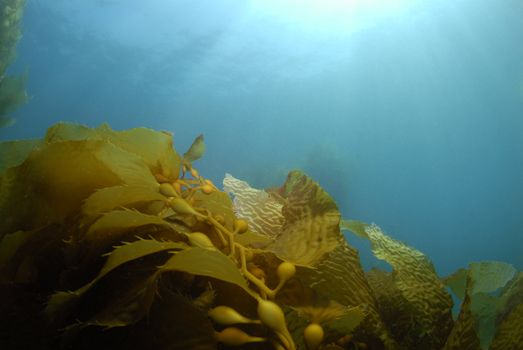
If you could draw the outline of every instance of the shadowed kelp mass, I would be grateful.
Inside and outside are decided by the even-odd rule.
[[[521,345],[523,286],[521,274],[508,264],[497,262],[473,263],[451,276],[441,279],[426,255],[388,236],[377,225],[342,219],[333,198],[303,172],[291,171],[282,187],[265,190],[256,189],[230,175],[225,175],[223,192],[193,166],[205,153],[204,137],[200,135],[182,157],[172,146],[172,134],[140,128],[117,132],[105,125],[95,129],[77,125],[60,123],[50,128],[42,140],[0,143],[0,154],[11,155],[0,167],[0,283],[1,309],[0,338],[3,348],[14,349],[286,349],[446,349],[518,349]],[[348,230],[370,241],[374,255],[390,264],[393,271],[372,270],[366,273],[360,264],[357,250],[348,244],[340,230]],[[451,292],[462,301],[460,314],[453,318]]]

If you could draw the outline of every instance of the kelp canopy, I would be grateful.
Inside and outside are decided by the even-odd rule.
[[[0,316],[0,343],[3,349],[304,349],[523,349],[523,275],[507,264],[496,262],[473,263],[444,279],[437,275],[429,259],[419,251],[389,237],[375,225],[342,219],[333,198],[305,174],[293,170],[282,187],[268,190],[255,189],[228,174],[224,180],[224,193],[193,167],[206,150],[202,135],[196,138],[190,149],[181,156],[173,148],[171,134],[143,128],[115,132],[105,125],[95,129],[69,124],[58,124],[50,128],[42,140],[5,142],[0,147]],[[339,229],[348,230],[369,240],[375,255],[391,264],[392,272],[373,270],[365,273],[360,264],[357,251],[348,244]],[[461,310],[454,320],[450,290],[461,300]]]

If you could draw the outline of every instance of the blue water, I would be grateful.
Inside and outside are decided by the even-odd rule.
[[[448,274],[472,261],[501,259],[523,270],[523,3],[519,0],[477,0],[373,1],[374,7],[357,0],[306,1],[174,0],[28,0],[23,22],[23,38],[18,45],[18,58],[10,72],[20,72],[29,67],[28,92],[33,98],[13,115],[19,120],[12,127],[0,130],[0,140],[41,137],[49,125],[61,120],[96,126],[106,121],[115,129],[145,126],[174,132],[176,146],[182,153],[199,133],[204,133],[209,152],[196,164],[201,173],[219,183],[226,171],[260,188],[281,184],[290,169],[302,168],[332,194],[345,217],[378,223],[387,233],[428,254],[441,274]],[[372,259],[364,242],[348,237],[360,250],[366,267],[381,264]]]

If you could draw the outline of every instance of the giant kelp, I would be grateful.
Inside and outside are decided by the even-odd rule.
[[[19,76],[6,76],[7,67],[13,62],[16,52],[16,46],[21,37],[21,20],[25,4],[25,0],[0,0],[0,128],[9,126],[16,121],[7,115],[27,101],[28,97],[25,90],[25,83],[27,79],[27,72]]]
[[[474,265],[442,281],[424,254],[387,236],[377,226],[341,219],[334,199],[300,170],[291,172],[282,187],[267,190],[255,189],[227,174],[223,192],[196,170],[195,164],[204,154],[203,136],[197,137],[189,150],[180,156],[173,147],[171,134],[141,128],[115,132],[105,124],[96,129],[61,122],[50,128],[42,140],[1,143],[0,154],[10,155],[0,167],[0,289],[1,304],[0,339],[3,348],[24,348],[229,349],[475,349],[491,342],[493,349],[517,348],[520,341],[522,280],[510,266],[497,263]],[[359,262],[358,252],[347,243],[339,228],[346,227],[371,241],[375,255],[391,263],[393,272],[375,270],[365,273]],[[452,303],[445,282],[463,300],[461,313],[455,322],[451,316]],[[491,292],[503,288],[498,296]]]

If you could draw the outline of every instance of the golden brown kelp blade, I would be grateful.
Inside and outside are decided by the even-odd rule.
[[[492,350],[518,350],[523,348],[523,303],[521,303],[513,309],[498,327],[495,337],[490,348]]]
[[[203,134],[198,135],[193,142],[188,150],[184,153],[183,158],[186,161],[190,164],[191,163],[201,158],[205,152],[206,147],[204,142],[204,138]]]
[[[339,229],[339,212],[332,198],[316,183],[301,172],[290,172],[286,182],[280,190],[281,201],[274,199],[266,192],[252,188],[244,182],[228,176],[224,181],[225,188],[234,194],[235,212],[240,213],[262,233],[275,238],[275,243],[265,248],[292,262],[309,267],[298,267],[296,277],[302,284],[297,283],[282,291],[284,301],[302,310],[316,310],[331,315],[326,301],[337,303],[345,310],[351,307],[359,307],[355,310],[365,310],[364,321],[351,314],[347,319],[340,318],[338,323],[322,323],[331,341],[352,333],[357,340],[377,349],[396,348],[395,342],[390,336],[379,316],[372,293],[368,285],[356,250],[347,245]],[[289,328],[299,344],[307,323],[289,310]],[[362,323],[355,331],[350,325]],[[311,292],[316,296],[311,298]]]
[[[410,310],[405,309],[405,300],[408,304],[411,312],[411,320],[399,328],[402,340],[401,345],[411,348],[415,346],[426,349],[440,349],[443,345],[453,326],[453,322],[451,314],[452,300],[436,273],[433,266],[427,257],[417,250],[387,236],[375,225],[368,225],[356,222],[351,222],[359,236],[367,236],[372,246],[372,250],[375,256],[388,262],[393,268],[393,280],[395,287],[401,293],[402,299],[395,302],[399,308],[398,313],[403,315]],[[386,298],[377,301],[382,305],[387,303]],[[396,305],[388,305],[389,312]],[[350,227],[351,223],[344,225]]]
[[[394,270],[391,274],[375,270],[365,274],[360,264],[357,251],[348,245],[340,231],[340,214],[332,198],[316,183],[301,172],[291,172],[285,184],[278,190],[268,191],[255,190],[238,180],[232,180],[233,201],[192,168],[190,176],[181,170],[181,158],[172,147],[171,135],[142,128],[119,132],[104,126],[94,129],[76,125],[58,124],[49,130],[43,142],[36,145],[19,143],[19,151],[0,176],[0,211],[4,220],[0,225],[0,293],[11,305],[0,307],[10,317],[6,322],[0,318],[0,344],[17,344],[16,339],[38,334],[46,343],[32,348],[51,349],[61,348],[194,349],[294,350],[299,349],[442,349],[452,324],[448,296],[428,259],[418,251],[388,237],[377,227],[350,221],[341,223],[370,240],[377,256],[390,262]],[[499,266],[493,273],[467,273],[475,283],[467,288],[456,281],[466,299],[460,317],[447,343],[447,349],[474,349],[475,315],[477,304],[492,311],[492,287],[508,280],[512,270]],[[495,325],[499,325],[497,338],[493,342],[498,348],[516,342],[523,281],[519,274],[505,287],[496,303]],[[229,310],[251,321],[234,323],[214,315],[210,310]],[[21,325],[27,318],[33,321],[28,328],[8,325]],[[495,277],[493,285],[482,280],[485,275]]]
[[[284,220],[281,233],[275,241],[267,248],[283,259],[290,261],[298,265],[313,266],[321,261],[325,254],[335,249],[338,245],[341,236],[339,226],[340,214],[334,201],[318,184],[301,172],[293,170],[289,175],[281,190],[286,202],[282,209]]]
[[[461,310],[452,330],[448,337],[442,350],[481,350],[481,348],[478,333],[476,329],[476,323],[471,310],[471,298],[466,294],[461,306]]]

